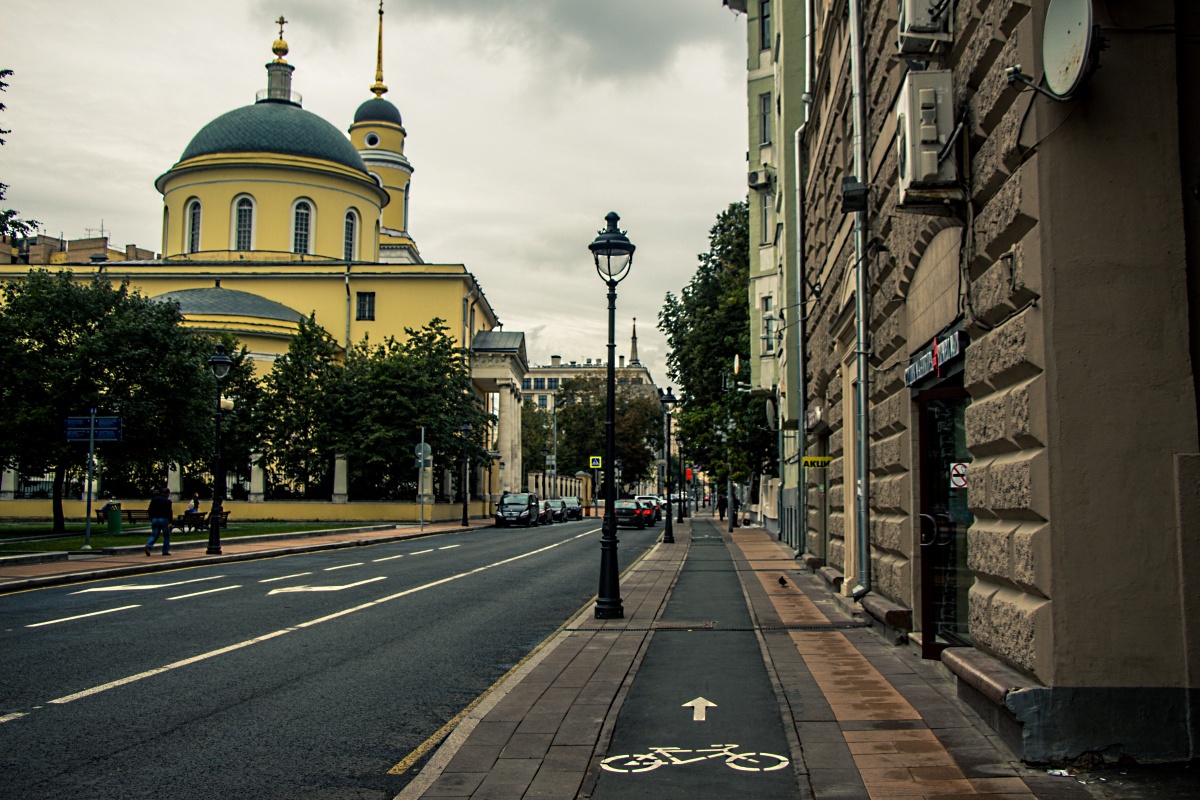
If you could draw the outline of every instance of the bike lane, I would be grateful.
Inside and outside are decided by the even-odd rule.
[[[780,712],[730,552],[717,526],[694,519],[688,557],[623,704],[592,797],[599,800],[653,797],[662,800],[710,797],[778,800],[802,797]]]

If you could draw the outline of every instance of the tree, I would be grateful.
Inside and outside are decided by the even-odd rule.
[[[305,497],[319,493],[331,494],[333,462],[337,443],[334,415],[341,390],[342,368],[337,362],[337,346],[327,332],[311,317],[302,321],[285,354],[276,359],[264,382],[261,411],[263,465],[274,490]]]
[[[54,473],[53,510],[55,531],[64,530],[62,499],[64,481],[69,471],[81,471],[86,465],[86,445],[64,441],[64,419],[96,408],[99,414],[120,416],[123,421],[123,441],[98,448],[106,463],[116,470],[129,467],[162,479],[169,463],[185,463],[201,453],[211,438],[209,399],[215,396],[214,379],[204,364],[213,342],[185,328],[177,306],[151,301],[124,283],[115,288],[100,275],[89,282],[77,282],[70,271],[32,270],[25,279],[9,281],[2,287],[4,302],[0,312],[0,406],[6,411],[6,424],[0,430],[0,461],[26,475]]]
[[[19,212],[0,206],[0,236],[27,236],[36,230],[39,223],[35,220],[19,220]],[[9,77],[13,74],[12,70],[0,69],[0,92],[5,91],[9,85],[4,79]],[[0,182],[0,205],[5,199],[8,185]],[[0,145],[6,144],[3,136],[11,132],[10,130],[0,129]],[[6,104],[0,103],[0,111],[6,110]]]
[[[531,398],[526,398],[521,407],[521,445],[523,470],[522,485],[528,486],[528,472],[541,472],[544,468],[544,458],[541,451],[543,447],[553,449],[552,413],[538,407]],[[569,474],[564,471],[559,474]]]
[[[348,354],[338,413],[338,441],[349,462],[351,492],[356,498],[391,499],[416,496],[415,449],[420,440],[420,428],[425,427],[425,442],[431,446],[436,473],[460,465],[464,457],[477,464],[488,461],[487,436],[491,417],[480,404],[471,387],[467,350],[456,346],[441,318],[420,329],[406,329],[403,343],[392,338],[374,346],[366,338]]]
[[[719,215],[710,232],[710,251],[699,255],[699,268],[678,297],[668,292],[657,326],[668,337],[668,373],[680,388],[681,401],[674,418],[685,460],[697,464],[722,481],[732,472],[734,480],[745,480],[774,468],[776,438],[767,427],[761,399],[735,390],[737,378],[732,371],[735,355],[746,365],[750,356],[750,327],[747,291],[749,272],[748,208],[744,201],[733,203]]]
[[[558,393],[558,473],[566,475],[590,469],[590,456],[604,454],[604,428],[607,401],[604,380],[594,377],[580,377],[563,380]],[[622,460],[622,478],[625,483],[634,483],[651,477],[656,460],[656,452],[662,447],[662,410],[658,401],[629,385],[618,385],[615,395],[614,422],[614,442],[616,455]]]

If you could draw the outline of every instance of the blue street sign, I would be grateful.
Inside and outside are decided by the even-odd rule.
[[[97,416],[95,419],[95,427],[97,431],[102,430],[120,430],[122,427],[122,418],[114,416]],[[81,429],[85,431],[90,427],[91,418],[86,416],[66,417],[66,430],[72,430]]]
[[[119,429],[97,429],[94,433],[94,439],[97,442],[114,441],[122,441],[122,431]],[[85,442],[89,440],[89,430],[85,428],[81,430],[77,429],[69,429],[65,431],[67,441],[81,441]]]

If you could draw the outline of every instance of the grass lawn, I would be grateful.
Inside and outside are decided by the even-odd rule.
[[[84,545],[84,523],[69,523],[65,526],[70,537],[30,541],[13,542],[9,539],[52,534],[50,523],[2,523],[0,527],[0,553],[78,550]],[[270,522],[230,522],[229,526],[221,531],[222,539],[235,538],[242,536],[327,530],[361,527],[368,523]],[[139,545],[149,538],[151,532],[150,525],[126,526],[122,535],[108,535],[104,525],[95,525],[92,530],[91,545],[93,550],[117,546]],[[207,531],[187,533],[177,530],[171,534],[172,542],[207,540]]]

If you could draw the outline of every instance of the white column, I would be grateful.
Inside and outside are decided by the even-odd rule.
[[[169,471],[167,484],[171,498],[175,500],[182,500],[182,469],[180,464],[171,464]]]
[[[12,469],[8,469],[3,472],[2,478],[0,478],[0,500],[11,500],[15,498],[15,494],[18,478],[16,470]]]
[[[251,453],[250,489],[248,497],[249,502],[255,502],[260,503],[264,501],[265,497],[265,471],[262,465],[263,453]]]
[[[346,503],[348,499],[348,463],[345,455],[335,455],[334,485],[333,489],[332,502],[337,503]]]

